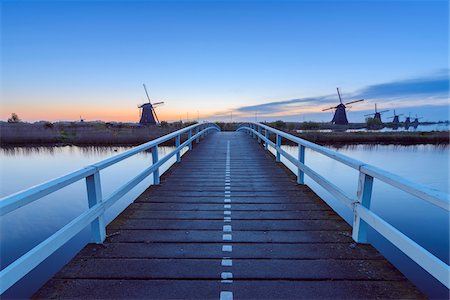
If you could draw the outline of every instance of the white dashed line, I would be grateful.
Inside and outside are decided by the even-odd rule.
[[[223,245],[222,247],[222,251],[225,252],[232,252],[232,245]]]
[[[232,265],[232,259],[228,258],[223,258],[222,261],[222,266],[231,267]]]
[[[225,172],[225,176],[224,195],[225,193],[224,203],[231,203],[231,193],[230,156],[230,141],[227,141],[226,164]],[[223,225],[223,233],[222,237],[223,241],[232,241],[232,225]],[[233,281],[233,274],[230,272],[221,272],[221,279],[222,277],[221,283],[226,284],[231,284]],[[231,223],[231,204],[224,204],[224,223]],[[233,300],[233,293],[230,291],[220,291],[220,300]],[[221,266],[228,269],[232,266],[232,261],[231,257],[224,256],[221,262]],[[227,245],[222,245],[222,252],[227,252],[228,256],[232,251],[232,245],[225,244]]]
[[[229,291],[221,291],[220,296],[220,300],[233,300],[233,293]]]
[[[231,241],[232,239],[232,234],[223,234],[223,240],[226,241]]]

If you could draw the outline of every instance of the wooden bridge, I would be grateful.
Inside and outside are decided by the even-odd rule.
[[[176,138],[177,149],[167,156],[176,155],[179,162],[181,149],[204,136],[202,142],[182,157],[183,161],[170,169],[160,179],[158,169],[164,159],[159,159],[156,148],[164,139],[144,145],[133,153],[115,157],[95,165],[93,171],[79,171],[77,179],[86,177],[90,206],[88,212],[101,210],[88,216],[83,216],[53,240],[72,235],[72,227],[91,224],[94,238],[98,244],[89,244],[76,257],[34,294],[33,298],[140,298],[163,299],[265,299],[366,298],[424,298],[423,294],[371,246],[365,243],[365,230],[368,225],[377,229],[418,263],[430,268],[429,272],[442,282],[448,282],[448,266],[410,240],[371,216],[370,197],[373,178],[380,178],[373,172],[369,175],[359,166],[362,173],[358,197],[353,206],[362,205],[368,212],[355,208],[355,221],[352,228],[306,185],[301,184],[305,173],[340,198],[346,197],[333,185],[327,187],[327,181],[304,165],[304,149],[311,146],[306,140],[299,144],[299,156],[295,160],[299,169],[296,176],[283,165],[274,161],[288,155],[281,147],[281,137],[287,134],[257,123],[243,126],[241,132],[220,132],[206,136],[207,132],[217,128],[211,125],[188,127],[188,139],[181,145],[180,138],[182,131],[168,138]],[[153,152],[153,165],[108,199],[103,199],[100,190],[99,170],[149,147]],[[151,186],[141,195],[104,230],[102,212],[135,184],[137,180],[152,173],[157,184]],[[448,203],[444,194],[419,186],[422,198],[436,202],[448,210]],[[2,271],[3,280],[8,280],[27,267],[16,261]],[[27,195],[14,194],[1,209],[6,213],[18,207],[17,203],[30,196],[29,190]],[[316,150],[348,165],[360,163],[316,145]],[[29,255],[48,252],[49,242]],[[402,181],[402,188],[417,196],[408,182]],[[275,158],[266,149],[270,146],[277,150]],[[258,139],[259,143],[252,143],[246,132]],[[59,183],[69,184],[66,178],[60,178]],[[275,142],[270,140],[270,132],[275,133]],[[44,188],[50,188],[56,182],[49,182]],[[384,172],[384,176],[397,179]],[[3,291],[9,287],[3,284]]]

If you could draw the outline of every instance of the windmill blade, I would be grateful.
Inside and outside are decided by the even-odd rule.
[[[340,93],[339,88],[336,88],[337,90],[338,95],[340,103],[342,104],[342,101]]]
[[[390,110],[386,110],[382,111],[380,111],[377,113],[382,113],[387,112]]]
[[[148,94],[147,89],[145,84],[143,84],[144,89],[148,100],[151,105],[151,103],[150,98]]]
[[[160,123],[155,110],[153,107],[153,105],[151,108],[154,115],[157,121],[157,123]]]
[[[164,102],[156,102],[158,103],[153,103],[152,106],[155,107],[155,106],[164,104]]]
[[[392,117],[387,117],[388,119],[392,119],[396,117],[394,116],[390,116]]]
[[[364,101],[364,99],[360,99],[358,100],[353,101],[346,103],[344,104],[346,105],[351,104],[359,102]]]
[[[367,114],[363,116],[368,116],[375,115],[375,113],[370,113],[372,114]]]
[[[328,107],[330,108],[322,109],[322,111],[332,110],[330,109],[336,109],[336,107]]]

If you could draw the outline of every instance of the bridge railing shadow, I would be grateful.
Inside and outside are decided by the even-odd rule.
[[[270,145],[275,151],[275,158],[277,162],[281,162],[281,155],[297,168],[297,183],[304,184],[305,174],[317,183],[338,200],[353,211],[352,238],[356,243],[367,243],[367,233],[370,226],[445,286],[450,289],[450,267],[444,262],[394,227],[371,210],[371,202],[373,183],[376,179],[428,202],[446,211],[450,211],[450,198],[448,194],[411,181],[389,172],[308,141],[260,123],[249,122],[241,124],[237,131],[244,131],[257,140],[258,143],[264,143],[264,147],[267,151]],[[305,164],[305,148],[319,153],[359,171],[358,187],[356,197],[348,196],[344,191],[321,175]],[[298,145],[298,155],[295,157],[281,148],[282,137]],[[275,142],[270,139],[270,134],[275,135]]]
[[[0,217],[76,182],[84,179],[86,183],[89,209],[84,212],[55,233],[6,267],[0,273],[0,294],[2,294],[52,254],[87,226],[91,225],[92,240],[96,243],[103,243],[106,237],[106,226],[103,213],[149,175],[153,173],[153,184],[160,184],[160,178],[159,167],[176,155],[177,162],[181,162],[181,151],[187,146],[191,151],[193,142],[199,143],[200,139],[212,131],[221,131],[215,123],[202,123],[192,125],[153,140],[119,154],[65,175],[0,199]],[[119,188],[106,198],[102,196],[100,171],[146,150],[151,150],[152,156],[152,164],[139,174]],[[175,149],[163,157],[159,158],[158,151],[158,146],[163,143],[175,139]],[[185,141],[181,143],[181,135],[188,133]]]

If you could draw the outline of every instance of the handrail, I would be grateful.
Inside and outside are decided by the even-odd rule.
[[[264,141],[266,151],[269,145],[275,149],[276,162],[281,162],[281,155],[297,167],[298,184],[304,184],[304,173],[307,175],[340,201],[353,210],[354,217],[353,221],[352,238],[359,243],[367,243],[367,230],[369,225],[449,289],[450,287],[450,266],[411,239],[373,212],[370,208],[373,184],[373,180],[376,179],[419,198],[446,211],[450,211],[450,195],[441,191],[407,180],[397,175],[339,153],[332,150],[260,123],[250,122],[241,124],[236,131],[245,131],[259,142]],[[358,189],[355,198],[347,196],[342,190],[309,167],[305,166],[305,147],[344,164],[359,171]],[[293,156],[281,148],[281,138],[287,139],[299,146],[298,158]],[[270,140],[270,134],[275,134],[276,138],[274,142]]]
[[[43,183],[0,199],[0,217],[82,179],[86,180],[89,209],[67,224],[61,229],[17,259],[0,272],[0,294],[2,294],[73,237],[90,224],[93,239],[97,243],[102,243],[106,238],[105,224],[103,215],[107,209],[138,184],[149,175],[153,173],[154,179],[154,184],[159,184],[159,167],[175,155],[178,162],[182,161],[180,151],[187,145],[191,151],[194,140],[198,143],[200,139],[213,130],[220,131],[219,127],[213,123],[202,123],[192,125],[150,141],[124,152],[65,175]],[[115,191],[107,198],[103,197],[101,191],[100,171],[123,160],[151,148],[153,163],[149,167]],[[161,143],[176,138],[176,148],[170,153],[159,159],[158,154],[158,147]],[[181,144],[181,134],[188,134],[188,139]]]

